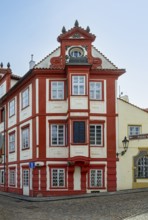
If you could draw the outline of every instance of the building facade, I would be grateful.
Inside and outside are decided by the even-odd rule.
[[[21,78],[16,80],[13,86],[11,82],[13,75],[9,68],[5,70],[10,74],[4,73],[4,69],[1,66],[0,73],[2,76],[0,80],[0,91],[3,87],[0,104],[1,108],[1,121],[0,125],[2,153],[0,168],[0,190],[3,190],[20,194],[34,196],[66,195],[73,194],[87,193],[95,191],[115,191],[117,187],[116,178],[116,127],[117,121],[116,98],[116,85],[118,77],[126,71],[123,69],[119,69],[91,44],[95,41],[95,35],[91,34],[88,26],[86,29],[81,28],[76,20],[74,27],[68,31],[63,27],[62,32],[57,39],[60,46],[44,58],[31,69]],[[6,79],[9,74],[9,81]]]
[[[118,99],[118,111],[119,115],[118,120],[118,142],[117,146],[118,146],[117,152],[119,153],[117,165],[117,190],[131,189],[148,187],[148,112],[130,103],[128,100]],[[122,141],[125,135],[129,141],[129,146],[124,155],[119,154],[123,151]]]

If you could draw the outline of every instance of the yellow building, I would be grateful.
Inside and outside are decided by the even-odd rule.
[[[148,187],[148,112],[128,102],[128,97],[124,97],[119,99],[118,98],[117,107],[118,114],[117,125],[118,129],[117,130],[117,168],[117,190],[122,190],[127,189]],[[122,141],[126,135],[129,142],[128,150],[124,150]]]

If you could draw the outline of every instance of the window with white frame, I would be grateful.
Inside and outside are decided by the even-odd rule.
[[[65,144],[65,125],[61,124],[51,124],[51,145],[54,146],[64,146]]]
[[[95,187],[93,188],[98,187],[102,187],[103,185],[103,173],[102,169],[91,169],[90,172],[90,187]]]
[[[90,145],[93,146],[102,146],[103,144],[103,128],[102,130],[103,125],[97,124],[91,124],[90,127]]]
[[[13,99],[13,100],[9,102],[9,117],[13,116],[14,114],[15,116],[15,99]]]
[[[148,156],[144,156],[140,158],[139,157],[138,163],[138,167],[137,172],[138,170],[138,176],[137,174],[138,178],[148,178]]]
[[[24,108],[28,106],[29,106],[29,88],[28,88],[22,92],[22,108]]]
[[[90,99],[97,100],[102,100],[102,82],[90,82]]]
[[[15,132],[14,132],[10,134],[9,135],[9,152],[14,152],[15,150]]]
[[[30,147],[29,142],[29,127],[24,127],[26,128],[22,128],[22,149],[26,149]]]
[[[51,180],[52,187],[65,187],[65,169],[51,169],[51,179],[52,181]]]
[[[9,172],[9,185],[15,185],[15,170],[14,169],[10,169]]]
[[[64,82],[62,81],[52,81],[51,84],[51,99],[64,99]]]
[[[72,95],[85,95],[85,76],[72,76]]]
[[[141,133],[141,126],[139,125],[129,125],[128,128],[128,132],[129,136],[138,135]]]
[[[0,170],[0,184],[4,184],[4,170]]]

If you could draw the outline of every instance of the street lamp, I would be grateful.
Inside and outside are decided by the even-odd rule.
[[[122,141],[123,146],[124,150],[119,153],[116,153],[117,157],[120,155],[123,156],[126,152],[128,148],[129,144],[129,141],[126,136],[125,136],[123,140]]]
[[[123,140],[122,141],[124,150],[127,151],[129,143],[129,141],[126,136],[125,136]]]

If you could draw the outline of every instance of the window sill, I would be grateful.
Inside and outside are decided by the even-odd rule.
[[[28,150],[31,148],[29,147],[25,148],[20,149],[23,151]]]
[[[48,147],[66,147],[68,146],[62,145],[51,145]]]
[[[105,100],[102,99],[88,99],[91,101],[97,101],[100,102]]]
[[[103,148],[105,146],[99,145],[90,145],[90,147],[94,147],[97,148],[95,147],[99,148]]]
[[[49,189],[54,190],[55,190],[58,189],[56,190],[61,189],[67,189],[65,186],[63,187],[52,187]]]
[[[10,151],[9,154],[15,153],[15,149],[14,151]]]
[[[65,101],[67,99],[49,99],[49,101]]]
[[[75,146],[80,145],[88,145],[88,143],[71,143],[71,145],[77,145]]]
[[[15,188],[16,186],[12,184],[9,184],[9,187],[11,187]]]
[[[27,105],[27,106],[21,108],[22,111],[29,107],[31,105]]]
[[[15,116],[15,112],[13,115],[9,115],[9,119]]]

